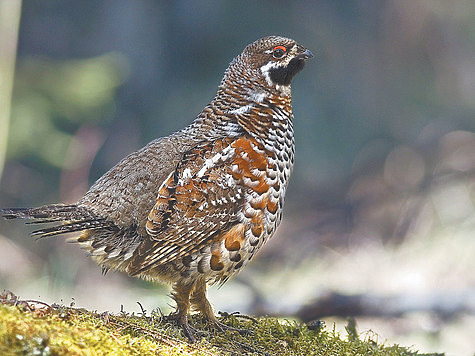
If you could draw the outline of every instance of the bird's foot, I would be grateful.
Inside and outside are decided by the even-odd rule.
[[[249,335],[253,333],[252,330],[248,329],[243,329],[230,326],[220,321],[217,318],[213,318],[215,319],[211,320],[213,326],[218,330],[222,332],[229,331],[237,332],[241,335]],[[225,313],[220,312],[220,315],[222,315],[224,319],[228,319],[231,314]]]
[[[253,333],[252,330],[248,329],[243,329],[230,326],[227,325],[222,322],[218,321],[213,321],[212,325],[220,332],[231,331],[239,333],[241,335],[249,335]]]
[[[184,336],[188,338],[191,344],[197,342],[197,335],[207,334],[207,332],[203,330],[197,329],[191,326],[188,321],[188,315],[170,314],[166,318],[173,323],[178,326],[182,328]],[[213,328],[219,332],[223,332],[230,331],[239,333],[241,335],[249,335],[253,333],[251,329],[243,329],[230,326],[220,321],[215,317],[213,318],[206,318],[203,320],[207,319],[209,328]]]
[[[196,334],[200,333],[198,330],[190,326],[188,322],[188,317],[185,313],[185,315],[175,314],[171,314],[167,316],[167,320],[171,321],[177,325],[182,328],[184,334],[192,344],[196,342]]]

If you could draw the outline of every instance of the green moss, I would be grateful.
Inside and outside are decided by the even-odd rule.
[[[228,325],[248,332],[243,334],[229,330],[222,332],[208,327],[205,321],[198,316],[192,316],[191,324],[200,331],[200,341],[190,346],[179,328],[154,311],[150,317],[125,314],[116,315],[102,314],[61,306],[38,308],[32,308],[27,304],[13,306],[0,304],[0,355],[7,355],[102,355],[106,354],[123,355],[144,355],[149,354],[172,355],[244,355],[248,354],[273,355],[417,355],[418,353],[403,347],[381,345],[370,339],[361,340],[356,333],[356,328],[351,326],[351,334],[346,341],[334,330],[326,330],[324,326],[317,323],[310,325],[268,317],[255,319],[228,315],[220,319]]]
[[[119,325],[91,313],[70,308],[63,308],[52,311],[38,311],[28,312],[19,307],[0,305],[0,355],[18,355],[22,354],[33,355],[102,355],[110,354],[119,355],[141,355],[158,353],[164,355],[184,355],[193,354],[186,344],[170,346],[162,342],[158,342],[152,338],[128,332]]]

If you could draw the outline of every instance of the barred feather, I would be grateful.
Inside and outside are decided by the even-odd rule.
[[[61,225],[53,226],[49,228],[37,230],[31,233],[32,236],[37,236],[40,238],[53,236],[66,233],[75,232],[86,230],[96,229],[108,227],[112,227],[114,225],[108,222],[103,219],[98,220],[88,220],[66,223]]]
[[[85,208],[72,205],[55,204],[53,205],[46,205],[34,208],[18,208],[0,209],[0,216],[6,219],[34,219],[26,223],[31,224],[39,224],[63,222],[62,224],[49,227],[49,228],[40,229],[32,232],[31,235],[39,238],[48,237],[71,232],[75,232],[92,229],[107,228],[111,228],[115,225],[109,221],[94,214]]]
[[[39,220],[32,223],[38,223],[73,220],[81,220],[94,217],[94,215],[86,209],[75,205],[53,204],[51,205],[46,205],[34,208],[14,208],[0,209],[0,216],[6,219],[37,219]]]

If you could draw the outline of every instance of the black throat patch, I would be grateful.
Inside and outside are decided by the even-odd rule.
[[[305,60],[301,58],[293,58],[287,66],[275,68],[270,69],[269,76],[273,83],[280,85],[284,85],[286,86],[290,85],[292,80],[294,76],[304,68],[305,64]]]

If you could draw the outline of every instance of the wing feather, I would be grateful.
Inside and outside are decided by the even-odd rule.
[[[233,139],[221,139],[200,144],[185,153],[181,161],[160,187],[156,203],[150,212],[146,226],[149,235],[143,240],[136,250],[128,269],[129,274],[135,275],[145,271],[156,265],[166,263],[178,258],[186,256],[202,248],[206,243],[239,223],[238,214],[244,203],[243,187],[237,184],[232,171],[232,160],[235,149],[231,144]]]

